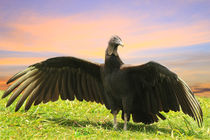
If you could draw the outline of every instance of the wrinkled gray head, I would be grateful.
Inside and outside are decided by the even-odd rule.
[[[107,50],[107,54],[110,55],[114,54],[116,57],[118,55],[117,50],[118,46],[124,46],[124,45],[120,37],[116,35],[114,35],[114,37],[113,35],[109,41]]]

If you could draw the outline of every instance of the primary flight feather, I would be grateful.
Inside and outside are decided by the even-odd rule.
[[[105,55],[105,64],[100,64],[94,63],[81,59],[73,57],[58,57],[47,59],[47,60],[30,66],[24,70],[16,74],[8,80],[7,84],[12,83],[8,89],[5,92],[2,97],[3,98],[7,97],[11,92],[13,92],[8,101],[6,107],[10,106],[19,95],[21,96],[16,105],[15,111],[18,111],[26,100],[25,108],[26,112],[30,108],[32,104],[37,105],[41,103],[46,103],[50,101],[57,101],[59,97],[63,100],[74,100],[75,98],[80,101],[85,100],[104,104],[108,110],[109,108],[114,116],[114,127],[117,128],[117,123],[116,116],[121,109],[122,111],[122,118],[125,122],[124,125],[124,129],[127,130],[127,123],[130,119],[131,115],[134,122],[141,122],[146,124],[150,124],[158,121],[160,117],[162,120],[166,119],[160,112],[162,111],[167,112],[170,110],[177,111],[181,110],[186,114],[194,118],[200,127],[202,125],[203,117],[202,110],[192,91],[186,83],[174,73],[165,67],[155,62],[149,62],[145,64],[136,66],[128,66],[124,65],[117,52],[118,46],[123,46],[122,40],[117,36],[112,36],[108,44]]]

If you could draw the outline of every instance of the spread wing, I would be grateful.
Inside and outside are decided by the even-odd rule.
[[[27,99],[27,101],[25,106],[25,110],[28,110],[32,104],[37,105],[41,103],[41,102],[46,103],[50,101],[57,101],[60,95],[62,100],[74,100],[76,96],[76,98],[80,101],[84,100],[89,101],[94,101],[103,104],[107,104],[106,96],[104,95],[104,91],[100,71],[100,64],[91,63],[87,61],[72,57],[55,57],[39,63],[30,66],[26,69],[18,73],[8,80],[7,84],[13,82],[9,88],[5,92],[2,97],[3,98],[7,97],[12,91],[13,93],[8,101],[6,106],[10,106],[19,95],[22,95],[17,103],[15,111],[19,110],[19,109]]]
[[[150,62],[143,65],[137,66],[133,66],[122,68],[122,70],[125,70],[128,76],[129,82],[131,87],[135,93],[137,102],[139,103],[139,106],[134,107],[140,110],[149,114],[160,115],[160,111],[168,112],[170,110],[176,111],[180,111],[180,105],[183,112],[194,118],[197,122],[200,127],[202,124],[203,118],[203,114],[200,106],[189,87],[185,82],[174,73],[170,71],[165,67],[157,63],[153,62]]]

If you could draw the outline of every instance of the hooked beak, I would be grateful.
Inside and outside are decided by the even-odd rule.
[[[119,47],[120,46],[124,47],[124,43],[122,41],[119,43]]]

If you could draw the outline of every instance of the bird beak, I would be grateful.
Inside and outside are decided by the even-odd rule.
[[[124,47],[124,43],[122,42],[120,42],[119,45],[123,47]]]

